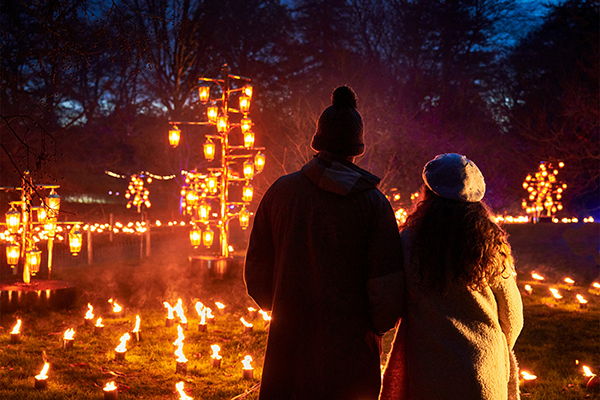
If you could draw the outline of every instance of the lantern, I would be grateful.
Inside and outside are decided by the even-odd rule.
[[[215,123],[217,122],[218,112],[218,107],[216,106],[209,106],[207,109],[207,118],[210,123]]]
[[[225,133],[227,132],[229,127],[227,115],[222,115],[217,118],[217,123],[216,121],[217,127],[217,131],[220,133]]]
[[[172,147],[177,147],[179,143],[181,135],[181,130],[176,126],[174,126],[173,129],[169,130],[169,142]]]
[[[253,187],[250,185],[246,185],[243,187],[242,194],[242,200],[245,202],[251,202],[253,197]]]
[[[243,206],[239,213],[239,222],[242,229],[246,229],[248,227],[250,218],[250,212],[244,207]]]
[[[209,139],[204,143],[203,147],[205,159],[210,162],[214,159],[215,155],[215,144]]]
[[[10,244],[6,247],[7,263],[13,267],[17,265],[19,260],[20,254],[20,248],[18,244],[16,243],[12,243],[14,244]]]
[[[212,245],[214,238],[214,233],[210,228],[208,225],[207,228],[203,233],[202,237],[202,241],[204,246],[209,247]]]
[[[200,229],[197,228],[199,227],[194,226],[192,230],[190,232],[190,241],[193,247],[196,248],[201,244],[202,235]]]
[[[57,218],[60,206],[60,196],[54,192],[53,188],[52,191],[45,200],[47,205],[49,209],[48,216],[50,218],[55,219]]]
[[[26,263],[32,275],[35,275],[39,270],[40,265],[41,261],[41,251],[36,248],[34,248],[26,252]]]
[[[250,149],[254,144],[255,136],[253,132],[251,131],[247,131],[244,135],[244,147],[248,149]]]
[[[78,227],[73,227],[70,232],[69,235],[69,241],[70,251],[74,254],[72,255],[76,255],[81,251],[82,243],[82,234]]]
[[[199,210],[199,217],[202,222],[203,220],[203,222],[208,220],[210,211],[210,206],[206,203],[204,202],[200,205]]]
[[[240,123],[240,127],[242,131],[244,134],[250,130],[252,126],[252,124],[251,119],[245,117],[241,119]]]
[[[206,181],[208,189],[211,194],[215,194],[217,192],[218,188],[218,184],[217,177],[212,175],[206,179]]]
[[[245,179],[252,179],[252,178],[254,175],[254,163],[250,160],[246,160],[243,164],[243,171]]]
[[[261,173],[264,168],[265,162],[265,155],[259,152],[255,156],[255,165],[257,173]]]
[[[250,97],[244,95],[242,96],[241,96],[239,100],[240,112],[244,113],[242,114],[246,114],[249,112],[250,102]]]
[[[249,85],[247,85],[243,87],[242,91],[243,95],[248,97],[251,98],[253,93],[253,87]]]
[[[48,237],[54,237],[56,232],[56,225],[54,221],[50,220],[49,221],[48,220],[44,226],[44,229],[47,233]]]
[[[46,219],[47,215],[46,209],[42,206],[37,206],[39,207],[34,207],[37,213],[37,218],[39,223],[44,223]]]
[[[210,87],[208,86],[200,86],[199,89],[199,95],[200,101],[204,104],[206,104],[208,102],[210,95]]]
[[[5,214],[6,216],[6,223],[8,228],[10,232],[14,234],[18,232],[20,224],[20,218],[21,216],[19,212],[13,208],[12,208]]]

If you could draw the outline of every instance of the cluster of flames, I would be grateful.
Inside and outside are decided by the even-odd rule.
[[[550,287],[549,290],[551,294],[555,300],[560,300],[564,298],[564,297],[556,287]],[[578,302],[582,307],[587,305],[589,301],[581,294],[574,295]],[[535,280],[539,282],[545,281],[545,277],[536,272],[532,272],[531,277]],[[564,277],[563,282],[571,287],[575,285],[575,280],[569,277]],[[527,284],[523,287],[528,296],[533,293],[533,289],[531,285]],[[600,290],[600,283],[596,282],[592,282],[591,287],[595,290]]]

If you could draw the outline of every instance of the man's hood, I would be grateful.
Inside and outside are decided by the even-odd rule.
[[[302,167],[302,173],[320,188],[327,191],[342,195],[347,195],[352,193],[356,193],[374,188],[379,184],[380,179],[374,175],[360,168],[351,162],[338,157],[331,153],[323,151],[315,156],[312,160]]]

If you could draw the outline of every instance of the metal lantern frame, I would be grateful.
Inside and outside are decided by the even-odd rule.
[[[265,162],[264,147],[256,147],[249,114],[252,95],[251,79],[232,74],[226,63],[221,69],[221,79],[199,78],[199,101],[206,106],[206,121],[193,122],[171,121],[172,131],[183,125],[206,125],[215,127],[215,133],[204,135],[203,152],[207,162],[220,164],[215,167],[209,167],[206,172],[185,172],[185,183],[181,192],[181,204],[183,213],[190,216],[195,229],[202,229],[202,244],[207,247],[212,246],[214,230],[219,230],[220,257],[229,258],[229,222],[233,219],[239,219],[242,230],[247,228],[251,212],[247,209],[252,199],[250,183],[257,174],[262,172]],[[230,186],[234,184],[243,186],[243,194],[239,199],[231,199]],[[210,90],[212,86],[219,86],[221,93],[221,99],[210,99]],[[241,145],[232,145],[230,139],[234,131],[243,138]],[[234,173],[234,167],[242,167],[243,174]],[[239,101],[238,107],[233,106],[233,97],[237,97]],[[193,241],[194,247],[199,242]]]

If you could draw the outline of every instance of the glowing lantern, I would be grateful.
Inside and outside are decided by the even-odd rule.
[[[240,124],[240,126],[242,133],[245,133],[251,130],[252,124],[251,119],[247,118],[242,118]]]
[[[251,202],[253,197],[253,187],[250,185],[246,185],[243,187],[242,194],[242,200],[245,202]]]
[[[214,159],[215,155],[215,144],[209,139],[204,143],[203,148],[205,159],[210,162]]]
[[[242,91],[243,95],[248,97],[251,98],[252,98],[253,92],[253,87],[249,85],[247,85],[243,87]]]
[[[217,118],[216,126],[217,124],[217,131],[220,133],[225,133],[227,132],[229,128],[228,119],[227,115],[222,115]]]
[[[239,102],[240,112],[244,113],[242,114],[246,114],[249,112],[250,102],[250,97],[242,95],[243,96],[240,96]]]
[[[208,189],[211,194],[215,194],[217,192],[218,188],[218,181],[216,176],[212,175],[206,178],[206,182]]]
[[[250,217],[250,212],[244,207],[243,206],[239,213],[239,222],[242,229],[246,229],[249,225]]]
[[[48,220],[44,226],[44,229],[47,233],[48,237],[54,237],[56,233],[56,225],[53,221],[49,220],[49,222]]]
[[[200,205],[199,210],[199,216],[201,221],[203,221],[203,222],[208,220],[210,212],[210,206],[206,203],[204,202]]]
[[[214,106],[211,106],[207,108],[207,118],[209,122],[214,124],[215,123],[217,122],[218,114],[218,107]]]
[[[41,261],[41,251],[35,248],[32,249],[26,252],[26,264],[27,264],[32,275],[36,274],[39,270],[40,265]]]
[[[181,130],[176,126],[175,126],[170,130],[169,131],[169,142],[172,147],[177,147],[179,143],[181,136]]]
[[[55,219],[57,218],[60,206],[61,197],[53,191],[55,190],[53,188],[51,192],[46,198],[45,201],[49,209],[48,216],[48,218]]]
[[[193,247],[196,248],[201,244],[201,239],[202,237],[200,229],[197,228],[199,227],[194,226],[194,227],[190,232],[190,241]]]
[[[209,228],[211,227],[207,227],[207,228],[203,233],[202,241],[204,246],[209,247],[212,245],[214,238],[214,232]]]
[[[251,131],[247,131],[244,135],[244,147],[248,149],[252,148],[254,144],[255,138],[255,136],[253,132]]]
[[[79,228],[74,227],[70,232],[69,235],[69,243],[70,249],[73,254],[73,255],[77,255],[81,250],[82,244],[82,234]]]
[[[187,395],[184,391],[184,383],[183,381],[176,383],[176,388],[180,396],[179,400],[193,400],[193,398]]]
[[[34,207],[37,213],[37,219],[39,223],[44,223],[46,219],[47,215],[46,209],[44,207],[40,206],[41,207]]]
[[[264,168],[265,162],[265,155],[259,152],[255,156],[255,164],[257,173],[261,173]]]
[[[243,171],[245,179],[252,179],[252,178],[254,175],[254,163],[250,160],[246,160],[243,164]]]
[[[10,232],[14,234],[18,232],[20,223],[20,213],[16,210],[12,208],[5,214],[6,216],[6,223],[8,228]]]
[[[210,95],[210,87],[204,85],[199,87],[199,95],[200,101],[204,104],[206,104],[208,102]]]
[[[15,243],[7,245],[6,250],[7,259],[7,263],[12,266],[16,266],[18,263],[20,255],[20,249],[19,244]]]

